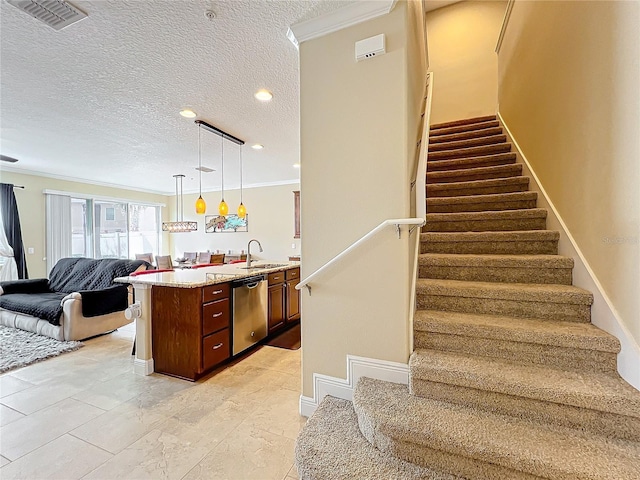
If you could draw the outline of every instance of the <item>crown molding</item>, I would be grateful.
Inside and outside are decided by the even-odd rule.
[[[48,178],[72,182],[106,187],[144,193],[167,196],[175,196],[175,191],[170,191],[154,190],[136,187],[125,186],[111,183],[97,181],[81,178],[41,172],[37,172],[30,170],[3,165],[0,169],[0,171],[5,171],[13,173]],[[279,181],[247,184],[243,185],[243,189],[267,187],[300,184],[300,179],[292,179]],[[182,192],[185,195],[198,193],[197,189],[186,189]],[[217,187],[210,189],[203,189],[202,192],[207,193],[221,191]],[[224,189],[230,191],[241,189],[238,187],[233,188],[226,188]]]
[[[301,22],[291,25],[287,33],[287,38],[298,48],[299,44],[305,41],[317,38],[389,13],[394,9],[397,0],[361,0],[345,7],[306,21]]]
[[[0,170],[20,174],[40,177],[49,178],[78,183],[100,186],[119,189],[165,196],[170,195],[170,193],[158,190],[154,190],[136,187],[126,186],[112,183],[96,181],[83,178],[69,176],[65,175],[53,174],[8,166],[3,165]]]

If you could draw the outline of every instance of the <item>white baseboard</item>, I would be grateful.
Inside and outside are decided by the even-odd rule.
[[[321,374],[313,373],[314,397],[300,396],[299,410],[301,415],[308,417],[314,412],[324,397],[328,395],[347,400],[352,400],[354,387],[361,376],[395,383],[408,384],[409,376],[409,368],[407,364],[355,356],[347,355],[347,378],[343,379]]]
[[[144,376],[151,375],[154,371],[154,363],[153,359],[144,360],[135,358],[134,363],[134,373],[140,375]]]
[[[573,258],[575,262],[573,273],[573,284],[593,293],[594,301],[591,310],[592,324],[615,336],[620,342],[622,348],[617,360],[619,374],[636,389],[640,390],[640,347],[622,321],[618,313],[565,224],[518,144],[498,110],[497,116],[505,130],[510,142],[514,145],[519,163],[523,163],[523,175],[528,175],[531,179],[530,190],[539,193],[538,206],[548,210],[547,227],[551,230],[556,230],[560,231],[559,254]]]

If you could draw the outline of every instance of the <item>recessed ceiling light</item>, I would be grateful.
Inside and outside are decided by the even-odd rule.
[[[194,111],[188,108],[186,108],[179,111],[180,115],[186,118],[194,118],[198,115]]]
[[[256,144],[252,145],[252,148],[256,150],[260,150],[264,148],[265,147],[261,144]]]
[[[293,164],[293,167],[296,168],[300,168],[300,163],[297,163]]]
[[[254,95],[257,99],[264,102],[269,101],[273,98],[273,94],[269,91],[265,89],[259,89]]]

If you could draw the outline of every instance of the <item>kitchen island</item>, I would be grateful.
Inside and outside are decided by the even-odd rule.
[[[202,377],[230,358],[239,354],[270,335],[300,320],[299,291],[295,290],[300,274],[299,262],[257,262],[248,270],[245,263],[173,271],[118,278],[116,282],[133,284],[136,304],[131,310],[136,319],[136,354],[134,372],[145,375],[156,372],[193,380]]]

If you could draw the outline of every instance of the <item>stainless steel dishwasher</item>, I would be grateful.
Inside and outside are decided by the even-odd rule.
[[[263,339],[267,336],[268,320],[268,292],[266,279],[263,274],[242,279],[231,282],[233,297],[232,338],[232,356],[240,353]]]

